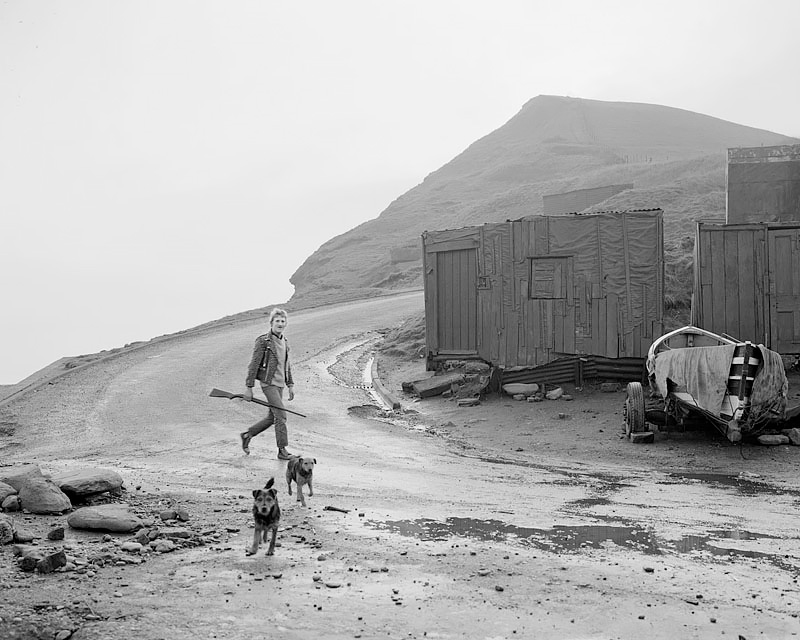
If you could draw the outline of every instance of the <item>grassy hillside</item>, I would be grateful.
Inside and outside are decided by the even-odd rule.
[[[795,139],[678,109],[654,105],[598,101],[542,95],[529,101],[508,123],[474,143],[447,164],[430,174],[422,183],[394,200],[378,217],[324,243],[290,278],[296,292],[293,301],[338,295],[361,296],[421,285],[420,236],[423,231],[460,227],[542,214],[542,195],[611,184],[634,183],[635,188],[602,202],[593,210],[619,210],[633,208],[660,208],[664,210],[667,265],[667,302],[673,306],[687,303],[691,284],[691,252],[696,219],[724,219],[726,151],[728,147],[800,143]]]

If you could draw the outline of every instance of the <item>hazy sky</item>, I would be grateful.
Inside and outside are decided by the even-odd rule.
[[[408,0],[209,1],[191,0],[0,0],[0,385],[17,382],[60,357],[90,353],[180,330],[230,314],[286,300],[293,294],[288,278],[320,244],[379,214],[393,200],[483,136],[506,123],[531,97],[542,94],[663,104],[800,137],[797,27],[800,11],[798,0],[661,2]]]

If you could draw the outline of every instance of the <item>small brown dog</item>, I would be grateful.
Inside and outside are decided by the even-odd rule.
[[[251,547],[247,552],[247,556],[256,554],[260,543],[267,541],[267,535],[271,530],[271,538],[266,555],[270,556],[274,554],[278,526],[280,518],[280,509],[278,504],[277,491],[273,487],[275,478],[270,478],[263,489],[258,489],[253,491],[254,502],[253,511],[255,522],[255,527],[253,543]]]
[[[305,499],[303,492],[303,485],[308,485],[308,495],[313,497],[313,487],[312,482],[314,465],[317,463],[315,458],[292,456],[287,463],[286,477],[288,486],[288,493],[292,496],[292,481],[296,482],[297,486],[297,501],[301,502],[302,506],[306,506]]]

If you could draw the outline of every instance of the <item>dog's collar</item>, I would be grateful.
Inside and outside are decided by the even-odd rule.
[[[298,469],[298,474],[304,477],[311,475],[312,471],[313,470],[306,471],[301,467],[299,468]]]

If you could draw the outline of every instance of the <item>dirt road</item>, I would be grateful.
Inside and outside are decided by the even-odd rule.
[[[315,492],[304,509],[285,492],[284,463],[275,459],[274,435],[268,431],[252,441],[250,457],[239,449],[238,432],[262,415],[254,404],[207,397],[213,386],[240,393],[254,337],[264,329],[264,321],[236,323],[150,345],[69,374],[2,407],[2,419],[14,432],[1,439],[2,465],[36,461],[48,473],[81,466],[113,468],[125,478],[127,491],[119,498],[154,516],[167,505],[187,507],[200,544],[168,554],[147,553],[140,563],[116,563],[94,573],[23,574],[15,567],[7,547],[0,548],[0,637],[53,637],[61,629],[76,638],[453,638],[786,638],[800,633],[797,448],[736,449],[709,435],[676,437],[643,447],[618,439],[621,396],[583,391],[570,403],[529,405],[493,397],[474,409],[458,409],[444,399],[407,404],[403,414],[382,411],[369,391],[365,370],[382,333],[422,307],[421,293],[294,313],[288,327],[298,393],[290,407],[309,417],[290,417],[290,449],[316,457]],[[249,557],[251,491],[276,477],[283,515],[277,555]],[[381,362],[389,386],[396,389],[402,376],[422,374],[422,365]],[[42,531],[65,520],[63,516],[16,516],[30,529]],[[69,551],[98,542],[68,529],[64,543]],[[130,536],[113,536],[109,544],[118,545]]]

